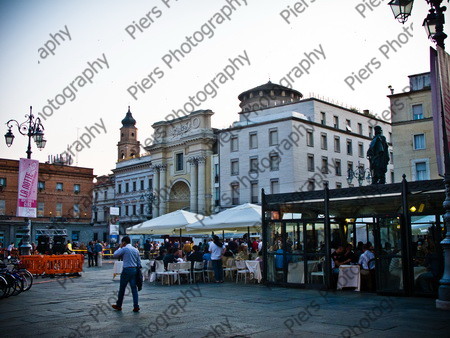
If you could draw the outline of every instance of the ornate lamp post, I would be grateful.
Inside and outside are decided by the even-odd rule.
[[[349,185],[351,184],[354,178],[357,178],[360,187],[364,182],[365,179],[369,185],[370,183],[372,178],[370,169],[362,167],[363,166],[358,166],[357,170],[353,170],[349,168],[347,174],[347,181]]]
[[[447,230],[446,236],[441,243],[444,253],[444,273],[442,279],[440,280],[439,297],[436,301],[437,308],[446,310],[450,310],[450,162],[448,144],[448,138],[450,135],[446,135],[445,115],[442,108],[442,121],[444,156],[444,181],[446,188],[446,198],[443,204],[445,211],[444,220]],[[446,7],[441,5],[443,0],[425,0],[430,6],[429,13],[425,19],[423,25],[427,33],[428,37],[434,41],[436,45],[444,49],[445,47],[444,41],[447,36],[443,30],[445,21],[444,14]],[[393,0],[389,2],[394,14],[394,15],[400,22],[404,23],[411,13],[414,0]]]
[[[27,159],[31,159],[31,139],[33,139],[38,149],[42,149],[45,147],[46,143],[43,132],[44,128],[39,117],[35,118],[32,112],[32,108],[30,105],[30,114],[25,116],[27,120],[21,123],[13,119],[9,120],[6,124],[8,128],[8,131],[5,135],[5,140],[8,147],[12,145],[15,137],[11,130],[15,124],[20,134],[28,137],[28,144],[26,153],[27,155]],[[31,247],[30,243],[31,231],[31,221],[27,218],[24,219],[27,224],[25,237],[24,235],[23,239],[22,244],[20,248],[20,255],[29,255]]]

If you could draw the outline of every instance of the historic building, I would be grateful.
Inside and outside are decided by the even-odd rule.
[[[119,222],[121,234],[125,234],[125,228],[142,222],[153,217],[153,207],[152,209],[153,195],[152,189],[153,171],[151,165],[151,156],[148,154],[144,155],[140,155],[140,143],[137,139],[137,133],[136,122],[129,107],[125,117],[122,121],[122,126],[120,130],[120,140],[117,145],[118,149],[118,156],[116,166],[113,170],[115,183],[114,188],[115,193],[114,198],[114,205],[118,207],[120,211]]]
[[[93,194],[92,216],[93,230],[93,239],[96,240],[109,241],[110,223],[111,219],[110,214],[110,208],[115,206],[115,176],[111,174],[109,175],[98,176],[94,185]]]
[[[366,154],[374,134],[374,127],[378,124],[389,142],[391,133],[390,123],[377,118],[367,111],[362,113],[314,98],[303,99],[300,92],[270,82],[266,84],[246,91],[238,96],[242,110],[239,114],[239,120],[228,129],[220,130],[218,134],[220,173],[220,193],[221,207],[229,207],[247,202],[260,203],[261,188],[265,189],[266,193],[280,193],[317,190],[323,189],[326,180],[331,188],[340,188],[359,184],[357,178],[348,182],[348,170],[356,171],[359,167],[367,176],[369,165]],[[392,165],[388,166],[387,183],[393,180]]]
[[[156,122],[152,126],[154,130],[154,143],[145,148],[150,152],[152,158],[154,203],[153,218],[166,213],[181,209],[202,214],[210,214],[214,206],[214,190],[213,159],[215,136],[214,131],[211,126],[211,117],[214,113],[210,110],[200,110],[172,120]]]
[[[393,150],[394,170],[396,181],[401,180],[402,175],[405,174],[407,180],[412,181],[435,179],[439,178],[437,167],[433,124],[432,111],[432,103],[430,81],[430,72],[409,76],[409,89],[402,92],[389,95],[392,116]]]
[[[53,236],[58,234],[67,236],[66,239],[76,242],[86,242],[92,239],[91,212],[93,185],[93,169],[77,167],[61,164],[39,163],[37,218],[31,219],[32,232],[30,241],[35,242],[38,235],[43,234]],[[18,180],[19,160],[0,159],[0,242],[6,243],[15,242],[17,247],[18,243],[26,233],[24,218],[16,217]]]

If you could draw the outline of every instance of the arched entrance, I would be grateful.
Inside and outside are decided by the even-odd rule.
[[[190,206],[190,189],[187,183],[183,181],[179,181],[174,183],[170,191],[168,207],[168,212],[172,212],[181,209],[189,210]]]

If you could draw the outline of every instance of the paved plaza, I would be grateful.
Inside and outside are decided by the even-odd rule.
[[[346,337],[358,335],[364,337],[450,337],[450,313],[436,310],[434,299],[397,297],[388,297],[350,291],[331,292],[275,287],[271,288],[260,285],[227,282],[223,284],[199,284],[167,286],[155,285],[145,281],[143,290],[139,292],[141,312],[133,314],[131,294],[126,296],[122,312],[113,311],[108,303],[115,303],[120,277],[113,278],[113,264],[105,262],[102,267],[86,268],[82,277],[66,278],[38,278],[30,290],[17,296],[0,300],[0,336],[5,337],[150,337],[331,337],[339,336]]]

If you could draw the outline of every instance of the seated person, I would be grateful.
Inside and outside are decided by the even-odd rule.
[[[361,267],[362,286],[369,291],[374,291],[375,281],[375,256],[370,249],[373,246],[369,243],[366,243],[363,247],[363,253],[360,257],[358,263]]]
[[[344,247],[342,246],[338,246],[336,250],[331,254],[332,265],[333,273],[338,275],[339,271],[339,266],[344,265],[350,263],[351,259],[345,257],[344,252]]]
[[[202,252],[200,252],[199,247],[196,245],[194,245],[191,252],[190,253],[187,257],[187,261],[190,261],[191,263],[191,268],[192,270],[194,266],[194,262],[202,262],[204,261]]]
[[[177,259],[175,256],[175,254],[177,250],[176,248],[171,248],[168,254],[165,255],[163,259],[165,270],[167,270],[168,264],[171,263],[177,263]]]
[[[355,254],[353,250],[353,248],[352,244],[349,243],[345,248],[344,256],[346,259],[346,260],[350,259],[349,263],[357,263],[357,260]]]
[[[205,270],[206,268],[208,263],[206,262],[211,261],[211,253],[209,251],[208,245],[204,245],[203,258],[203,259],[205,262]]]
[[[429,293],[436,291],[439,285],[439,281],[441,274],[442,261],[442,257],[436,253],[434,242],[430,242],[427,247],[425,247],[424,265],[428,271],[423,273],[422,273],[417,277],[416,284],[420,292]]]
[[[247,247],[245,244],[243,244],[239,246],[238,252],[236,256],[235,257],[236,260],[247,260],[249,259],[249,255]]]

